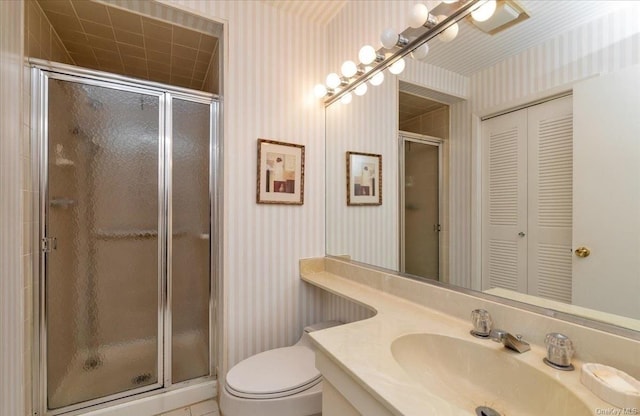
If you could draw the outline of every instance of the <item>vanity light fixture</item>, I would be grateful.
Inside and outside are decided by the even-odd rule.
[[[341,67],[341,71],[342,75],[346,78],[350,78],[357,74],[357,67],[355,63],[352,61],[348,60],[343,63]]]
[[[374,47],[369,45],[365,45],[360,49],[358,57],[360,62],[364,65],[368,65],[376,61],[380,61],[384,60],[384,55],[378,54]]]
[[[402,47],[406,46],[409,42],[407,38],[403,36],[398,34],[393,28],[388,28],[383,31],[381,35],[380,40],[384,48],[388,49],[392,49],[397,46],[398,47]]]
[[[341,85],[341,80],[337,73],[331,73],[327,76],[326,80],[326,84],[328,88],[329,89],[334,90]]]
[[[341,67],[342,78],[336,73],[329,74],[326,79],[326,87],[318,84],[314,89],[314,93],[321,98],[325,98],[325,106],[339,100],[345,104],[350,103],[353,98],[351,91],[358,95],[364,95],[367,90],[367,82],[374,86],[380,85],[384,80],[384,70],[388,68],[391,74],[400,74],[405,68],[406,64],[404,57],[408,55],[417,60],[423,60],[427,57],[429,50],[427,42],[436,37],[445,42],[453,40],[458,35],[458,26],[457,22],[471,12],[481,8],[485,3],[493,1],[495,6],[495,0],[460,0],[461,6],[447,16],[442,15],[434,16],[424,4],[415,5],[409,17],[409,24],[413,30],[423,28],[423,32],[415,38],[410,40],[404,35],[409,29],[399,33],[390,28],[384,30],[381,36],[382,48],[378,50],[369,45],[365,45],[359,51],[358,56],[361,66],[350,60],[344,62]],[[443,3],[452,3],[456,1],[443,1]],[[434,11],[438,9],[437,5]]]

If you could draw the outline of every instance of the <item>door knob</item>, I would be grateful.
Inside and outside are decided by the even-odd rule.
[[[524,232],[520,232],[519,231],[518,236],[523,237],[525,236],[525,233]]]
[[[586,247],[578,247],[575,251],[576,256],[583,258],[588,257],[590,254],[590,249],[589,249]]]

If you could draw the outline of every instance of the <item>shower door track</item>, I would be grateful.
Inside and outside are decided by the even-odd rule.
[[[171,391],[216,379],[216,315],[217,301],[215,297],[218,287],[219,254],[218,238],[214,238],[219,234],[220,188],[218,171],[220,163],[218,138],[219,126],[218,122],[219,110],[218,95],[129,77],[31,58],[29,62],[31,69],[32,111],[31,109],[33,175],[34,189],[39,189],[39,198],[34,198],[33,207],[35,225],[32,236],[34,247],[39,247],[40,256],[34,256],[34,320],[32,369],[33,379],[33,414],[37,416],[72,415]],[[49,411],[47,404],[47,353],[46,349],[47,321],[45,302],[46,256],[51,247],[46,245],[48,206],[48,93],[48,79],[54,79],[154,96],[158,98],[159,125],[158,180],[158,278],[157,383],[73,404]],[[209,238],[210,244],[209,342],[209,375],[175,383],[171,379],[172,338],[171,315],[171,272],[172,192],[172,117],[165,117],[170,114],[173,99],[177,99],[209,105],[209,189],[210,225]]]

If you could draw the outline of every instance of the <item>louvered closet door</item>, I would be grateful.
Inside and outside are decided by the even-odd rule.
[[[528,294],[569,303],[571,302],[572,261],[572,204],[573,132],[572,97],[565,97],[528,108],[528,265]]]
[[[527,266],[526,262],[527,244],[526,238],[518,233],[526,233],[527,204],[526,185],[527,160],[526,137],[527,131],[526,110],[522,110],[484,121],[482,125],[483,175],[483,190],[482,213],[483,217],[482,280],[483,290],[494,288],[503,288],[525,293],[527,289]]]

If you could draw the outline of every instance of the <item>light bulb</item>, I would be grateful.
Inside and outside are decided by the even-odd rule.
[[[352,95],[351,93],[347,93],[340,98],[340,102],[343,104],[349,104],[352,100]]]
[[[411,57],[414,59],[418,60],[422,60],[426,59],[427,56],[429,51],[429,47],[427,43],[424,43],[415,49],[411,52]]]
[[[314,93],[317,98],[320,98],[324,97],[327,93],[327,88],[322,84],[317,84],[314,88]]]
[[[453,23],[446,29],[437,36],[443,42],[449,42],[455,39],[458,33],[459,28],[457,23]],[[442,22],[447,17],[443,15],[437,16],[438,22]]]
[[[390,66],[388,71],[395,75],[402,73],[405,68],[405,62],[403,58],[401,58]]]
[[[339,76],[335,73],[331,73],[327,76],[326,80],[326,84],[329,89],[334,89],[341,85],[341,81]]]
[[[357,72],[357,68],[356,64],[352,61],[351,60],[347,60],[342,64],[341,69],[342,74],[347,78],[350,78],[354,76]]]
[[[429,16],[429,12],[428,7],[420,3],[413,6],[409,18],[409,26],[412,28],[419,28],[423,26],[427,20]]]
[[[388,28],[383,31],[380,39],[383,46],[387,49],[391,49],[395,47],[398,42],[398,34],[395,30],[391,28]]]
[[[371,77],[369,81],[371,85],[378,86],[384,81],[384,75],[382,71],[380,71],[377,73],[372,77]]]
[[[482,5],[470,13],[473,19],[478,22],[483,22],[489,19],[494,13],[496,9],[496,0],[488,0]]]
[[[368,88],[367,87],[366,83],[363,83],[359,85],[355,88],[354,93],[359,96],[360,96],[364,95],[367,91]]]
[[[359,57],[359,60],[362,64],[367,65],[373,62],[376,58],[376,51],[373,47],[369,45],[365,45],[360,49],[358,57]]]

